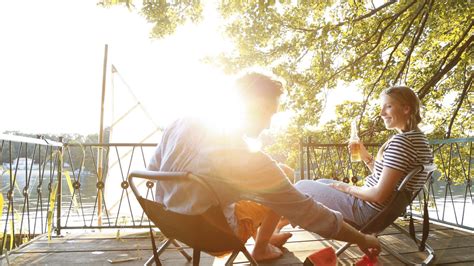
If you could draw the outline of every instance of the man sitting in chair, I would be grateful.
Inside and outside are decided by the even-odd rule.
[[[217,194],[227,220],[236,235],[245,243],[250,237],[255,237],[255,246],[251,255],[258,261],[273,259],[282,255],[280,248],[292,234],[274,231],[281,216],[285,217],[293,224],[325,237],[357,244],[362,251],[371,256],[379,254],[380,248],[379,242],[374,236],[362,234],[343,221],[341,214],[326,207],[295,189],[277,163],[264,152],[249,150],[245,138],[257,138],[263,130],[269,127],[272,117],[277,111],[282,90],[282,83],[260,73],[249,73],[238,79],[236,83],[237,92],[242,101],[243,118],[241,127],[237,130],[217,130],[203,120],[194,118],[185,118],[175,121],[164,131],[162,139],[148,166],[148,170],[190,172],[203,178]],[[216,200],[196,184],[172,182],[162,182],[157,186],[156,200],[175,212],[192,215],[204,213],[209,207],[217,204]]]

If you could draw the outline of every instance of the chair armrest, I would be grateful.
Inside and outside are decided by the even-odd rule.
[[[187,179],[188,177],[188,173],[186,172],[163,172],[159,171],[143,170],[134,170],[129,173],[128,179],[134,178],[134,177],[160,181],[174,180],[175,181],[179,179]]]
[[[210,185],[200,177],[196,175],[186,172],[168,172],[145,170],[134,170],[129,173],[128,178],[129,183],[132,191],[137,198],[141,196],[136,187],[133,178],[139,178],[158,181],[195,181],[209,191],[215,198],[217,203],[221,205],[218,195]]]
[[[417,166],[405,176],[403,180],[397,190],[397,191],[401,191],[405,189],[405,187],[410,180],[417,174],[420,172],[424,171],[428,172],[428,176],[426,177],[429,177],[430,173],[432,173],[436,168],[435,164],[426,164],[428,165],[423,165]]]
[[[128,178],[129,183],[132,191],[137,198],[141,197],[141,196],[136,187],[133,178],[139,178],[151,180],[162,181],[168,181],[175,180],[173,181],[182,180],[189,180],[189,176],[187,172],[164,172],[145,170],[134,170],[129,173]]]

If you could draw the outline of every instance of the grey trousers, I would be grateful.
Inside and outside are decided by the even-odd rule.
[[[328,186],[328,184],[341,181],[339,181],[328,179],[319,179],[317,180],[304,180],[298,181],[295,185],[296,188],[303,193],[306,194],[318,202],[333,210],[340,212],[345,219],[359,226],[363,225],[371,218],[379,212],[370,206],[366,202],[362,200]]]

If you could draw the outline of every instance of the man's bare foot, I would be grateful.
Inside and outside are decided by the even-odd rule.
[[[261,261],[270,260],[278,258],[283,255],[283,252],[278,248],[271,244],[267,244],[262,250],[259,250],[255,248],[252,252],[252,254],[253,258],[257,261]]]
[[[280,231],[282,228],[290,223],[289,220],[284,217],[282,217],[279,221],[276,227],[276,231],[279,232],[280,232]]]
[[[277,247],[282,247],[292,235],[291,233],[274,233],[271,238],[270,237],[269,243]]]

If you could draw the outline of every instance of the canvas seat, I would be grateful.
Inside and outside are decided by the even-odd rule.
[[[401,184],[388,204],[383,209],[383,210],[369,220],[364,226],[359,228],[357,225],[352,225],[361,232],[368,234],[379,234],[386,228],[391,225],[396,229],[411,239],[416,244],[420,243],[420,251],[425,251],[426,255],[424,260],[419,262],[411,261],[397,253],[397,252],[381,242],[383,249],[395,257],[402,262],[408,265],[426,265],[431,263],[435,256],[434,251],[429,245],[425,243],[429,228],[429,221],[425,199],[424,219],[423,226],[423,235],[422,240],[414,235],[414,230],[410,233],[406,230],[395,223],[394,222],[399,216],[405,213],[406,209],[423,189],[421,189],[414,193],[407,191],[406,186],[410,180],[412,178],[418,173],[422,171],[428,172],[427,179],[429,179],[436,168],[434,164],[429,164],[416,167],[404,177]],[[339,248],[336,252],[338,256],[344,252],[350,245],[350,243],[346,243],[345,245]]]
[[[141,170],[131,172],[128,177],[131,188],[139,203],[150,220],[168,238],[157,250],[152,237],[154,255],[144,265],[150,265],[154,260],[157,265],[161,265],[158,257],[170,244],[174,244],[185,257],[195,265],[199,265],[200,255],[201,251],[214,253],[220,253],[230,251],[232,253],[225,265],[231,265],[238,254],[242,252],[249,261],[251,265],[258,265],[246,248],[243,242],[236,237],[226,220],[220,205],[213,206],[204,213],[199,215],[187,215],[178,213],[168,210],[161,204],[142,197],[138,191],[134,182],[134,178],[140,178],[162,182],[193,182],[206,188],[210,194],[218,198],[213,189],[198,176],[184,172],[162,172]],[[182,249],[176,240],[180,241],[193,249],[193,254],[192,258]]]

